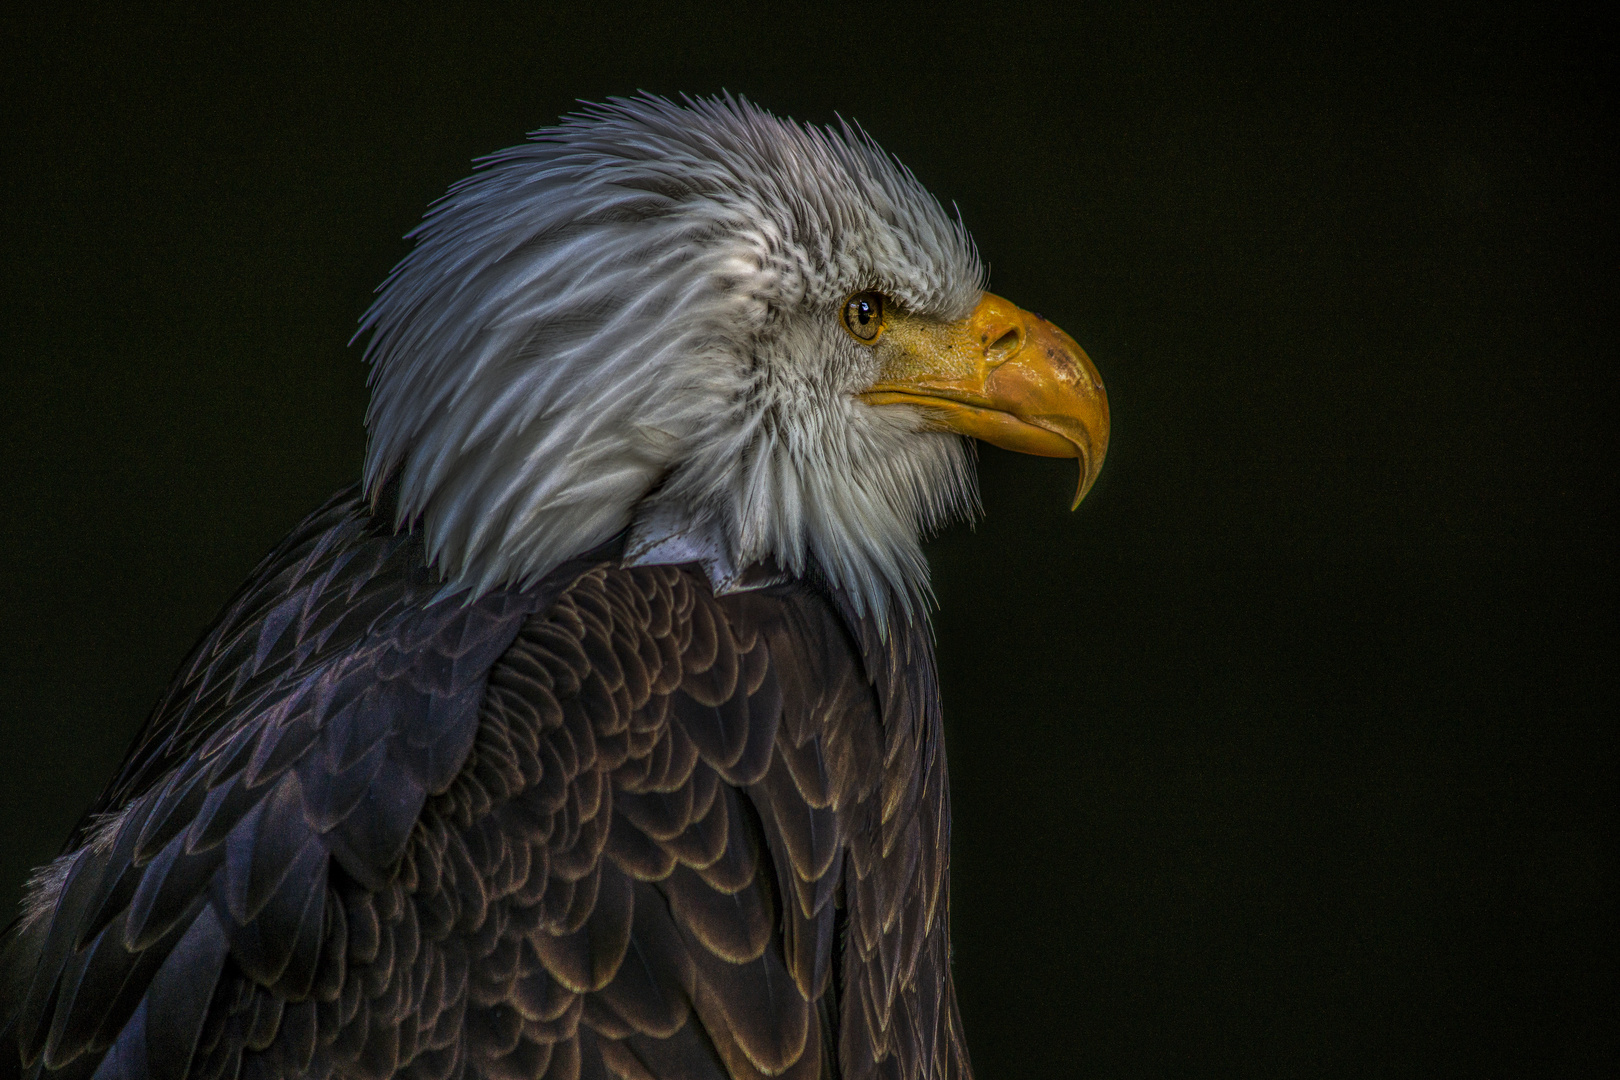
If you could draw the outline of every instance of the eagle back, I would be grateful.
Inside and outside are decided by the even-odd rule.
[[[875,627],[829,591],[801,582],[719,597],[695,567],[623,567],[607,552],[565,563],[532,589],[443,598],[415,537],[382,528],[352,490],[332,499],[271,554],[186,663],[96,810],[36,885],[28,913],[8,932],[0,965],[1,1076],[126,1078],[451,1077],[954,1076],[968,1073],[949,975],[946,788],[942,738],[926,626]]]

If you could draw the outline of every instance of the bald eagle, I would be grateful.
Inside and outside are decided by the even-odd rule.
[[[920,537],[977,507],[969,436],[1028,453],[1079,459],[1079,501],[1101,467],[1109,434],[1106,395],[1085,352],[1055,326],[987,292],[973,241],[908,172],[856,129],[801,127],[732,97],[679,103],[647,96],[591,108],[487,160],[431,210],[363,321],[372,386],[364,482],[331,498],[265,559],[185,662],[108,788],[30,889],[0,951],[0,1076],[84,1080],[691,1078],[970,1076],[950,967],[946,769]]]

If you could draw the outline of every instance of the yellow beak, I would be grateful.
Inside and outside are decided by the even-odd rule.
[[[889,324],[879,346],[882,369],[879,381],[860,397],[871,405],[910,405],[920,408],[939,428],[978,438],[999,447],[1038,456],[1078,458],[1080,478],[1073,506],[1077,507],[1101,470],[1109,438],[1109,408],[1103,384],[1091,360],[1076,342],[1054,324],[987,292],[971,315],[961,322],[946,324],[901,317]]]

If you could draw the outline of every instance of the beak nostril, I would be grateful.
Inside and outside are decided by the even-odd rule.
[[[987,347],[987,353],[1004,353],[1009,355],[1017,350],[1021,343],[1022,336],[1017,326],[1008,329]]]

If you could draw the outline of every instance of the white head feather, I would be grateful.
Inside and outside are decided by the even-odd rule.
[[[794,575],[814,566],[864,610],[910,609],[928,593],[920,536],[977,508],[976,486],[967,444],[958,436],[925,431],[908,409],[870,407],[854,397],[878,377],[869,352],[841,330],[839,310],[852,292],[878,288],[910,311],[949,320],[965,318],[980,297],[984,278],[972,241],[908,172],[857,130],[799,127],[734,97],[674,103],[643,97],[592,108],[491,157],[433,208],[362,322],[372,366],[366,482],[373,495],[397,472],[400,521],[420,519],[430,556],[456,589],[528,584],[566,559],[631,528],[630,562],[704,560],[718,588],[735,587],[743,570],[768,559]]]

